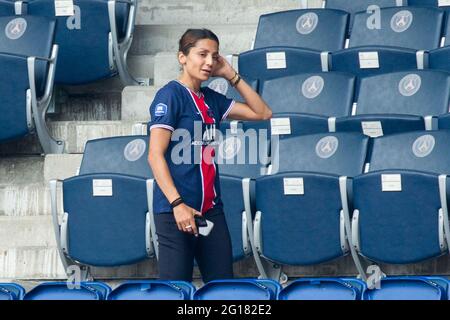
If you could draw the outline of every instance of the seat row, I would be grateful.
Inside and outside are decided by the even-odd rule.
[[[53,282],[43,283],[34,288],[27,293],[21,286],[11,283],[0,283],[0,300],[449,300],[448,292],[449,282],[446,278],[434,277],[390,277],[382,280],[378,289],[368,290],[364,282],[357,279],[345,278],[309,278],[299,279],[282,288],[278,283],[270,280],[240,279],[211,281],[197,290],[192,284],[179,281],[129,281],[121,284],[113,290],[107,285],[101,282],[82,282],[78,284],[72,284],[65,282]]]
[[[447,253],[450,230],[448,220],[447,203],[450,193],[447,183],[447,175],[450,171],[448,148],[450,131],[417,131],[372,139],[358,133],[326,133],[311,135],[280,135],[269,137],[266,132],[260,136],[258,131],[265,125],[244,123],[244,127],[231,125],[217,152],[221,176],[221,186],[226,218],[232,241],[233,257],[236,261],[253,254],[258,270],[264,278],[284,279],[280,265],[310,265],[329,261],[351,254],[358,272],[367,281],[365,264],[373,263],[404,264],[424,261]],[[52,209],[57,244],[65,267],[75,264],[86,266],[115,266],[135,263],[158,255],[158,243],[153,221],[152,206],[153,185],[152,174],[147,162],[148,136],[130,136],[93,140],[87,143],[79,175],[62,181],[63,217],[60,225],[57,198],[58,180],[51,181]]]

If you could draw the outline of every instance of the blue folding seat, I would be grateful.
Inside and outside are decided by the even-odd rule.
[[[22,300],[25,293],[25,289],[21,286],[17,284],[11,283],[0,283],[0,301],[3,300]]]
[[[242,279],[232,279],[228,280],[216,280],[207,283],[196,291],[193,296],[193,300],[275,300],[281,288],[280,284],[274,281],[270,280]]]
[[[329,9],[301,9],[271,13],[260,16],[254,46],[254,48],[260,48],[276,46],[287,46],[303,48],[322,51],[332,51],[344,48],[347,33],[349,14],[344,11]]]
[[[443,43],[443,47],[433,50],[429,51],[429,69],[437,69],[442,70],[448,72],[450,71],[450,58],[449,60],[450,54],[450,24],[447,23],[444,34],[445,40]],[[447,19],[448,21],[448,16]]]
[[[322,278],[304,278],[302,279],[298,279],[291,283],[280,291],[277,300],[361,300],[362,293],[365,289],[365,283],[360,280],[356,279],[323,278]]]
[[[447,252],[450,228],[448,224],[446,175],[450,172],[450,167],[448,141],[450,141],[450,131],[443,130],[439,131],[418,131],[382,137],[374,140],[372,153],[370,159],[370,171],[353,179],[353,200],[352,243],[361,256],[377,263],[404,264],[416,263],[440,256]]]
[[[355,77],[349,74],[334,72],[326,72],[322,73],[305,73],[279,78],[268,80],[262,83],[261,95],[263,99],[270,107],[273,113],[303,113],[333,117],[346,116],[351,114],[354,96],[354,89]]]
[[[449,130],[450,128],[450,113],[447,113],[447,114],[439,116],[438,119],[438,126],[437,124],[438,129]]]
[[[247,121],[233,121],[231,122],[222,122],[220,127],[222,135],[222,141],[216,153],[221,185],[221,195],[224,206],[224,211],[232,243],[233,257],[234,261],[240,260],[252,253],[252,247],[251,240],[253,235],[251,209],[252,205],[250,197],[245,198],[242,190],[246,188],[254,192],[254,178],[264,175],[267,171],[269,148],[270,133],[268,127],[268,121],[255,122]]]
[[[77,284],[73,284],[66,282],[47,282],[39,285],[34,288],[25,295],[24,300],[105,300],[107,296],[111,291],[111,288],[106,284],[99,282],[82,282]],[[69,287],[73,285],[73,288]]]
[[[446,288],[448,287],[448,280],[443,278],[433,277],[416,277],[391,277],[383,278],[380,283],[380,288],[371,290],[366,290],[363,296],[363,300],[448,300],[448,293]]]
[[[377,45],[402,47],[420,50],[431,50],[439,47],[442,35],[442,31],[444,24],[444,12],[438,9],[425,7],[396,7],[392,8],[382,8],[378,14],[364,12],[356,13],[349,45],[351,47]],[[381,22],[377,26],[377,21]]]
[[[196,288],[190,283],[181,281],[160,281],[150,280],[148,281],[128,281],[121,284],[111,292],[110,292],[106,300],[190,300]]]
[[[152,216],[150,212],[149,204],[152,193],[151,170],[147,162],[148,146],[148,136],[129,136],[108,138],[89,141],[86,146],[85,152],[80,170],[81,175],[67,179],[62,182],[63,203],[64,211],[62,225],[58,223],[57,196],[56,190],[58,181],[54,180],[50,182],[52,201],[52,210],[54,227],[58,246],[63,263],[65,267],[72,264],[80,264],[88,266],[116,266],[136,263],[154,255],[151,233]]]
[[[290,47],[272,47],[268,48],[262,48],[244,52],[239,55],[238,65],[240,74],[248,79],[253,79],[258,80],[260,84],[265,80],[308,72],[315,72],[328,71],[328,52],[317,52],[319,51]]]
[[[126,57],[131,44],[137,7],[137,0],[123,1],[89,0],[74,0],[74,16],[55,16],[55,5],[53,0],[32,0],[28,5],[27,12],[31,15],[51,17],[57,20],[56,41],[60,47],[59,61],[55,79],[55,83],[72,85],[83,84],[111,77],[118,73],[122,81],[126,85],[139,84],[128,72],[126,62]]]
[[[208,87],[213,90],[221,94],[226,96],[227,98],[232,99],[238,102],[246,102],[244,100],[236,89],[232,87],[226,79],[219,77],[211,77],[209,80],[202,83],[202,87]],[[258,91],[258,80],[247,79],[243,76],[241,77],[251,86],[253,90]]]
[[[35,130],[45,153],[61,153],[65,147],[62,141],[56,141],[50,134],[45,122],[45,115],[52,95],[54,74],[58,50],[58,46],[53,44],[54,38],[55,21],[40,17],[28,16],[8,16],[0,18],[0,28],[5,31],[0,34],[0,61],[2,72],[2,79],[0,89],[0,111],[2,115],[0,137],[1,142],[20,138]]]
[[[349,223],[348,209],[342,200],[347,197],[347,177],[355,176],[363,172],[369,138],[357,133],[328,133],[302,136],[280,137],[271,148],[272,156],[272,166],[271,175],[256,179],[256,210],[254,229],[254,241],[258,254],[266,260],[279,265],[312,265],[332,260],[344,256],[349,252],[344,225]],[[281,268],[267,268],[263,270],[259,270],[262,276],[278,279]]]
[[[375,75],[401,71],[427,68],[428,59],[427,61],[428,54],[423,51],[419,51],[412,49],[394,47],[372,46],[358,47],[332,52],[329,59],[330,71],[348,72],[357,76],[357,81],[355,91],[356,95],[358,93],[361,79],[366,77]]]
[[[360,0],[356,1],[340,0],[324,0],[325,4],[325,8],[332,9],[342,10],[350,13],[350,24],[349,33],[351,33],[351,29],[353,24],[354,16],[357,12],[360,12],[369,10],[373,10],[375,6],[379,8],[389,7],[400,6],[406,5],[407,0]]]
[[[0,0],[0,16],[11,16],[17,14],[22,14],[23,10],[22,12],[23,3],[22,3],[18,1],[16,2],[12,0]]]
[[[448,73],[431,70],[416,70],[418,71],[399,72],[369,77],[362,80],[358,98],[355,116],[336,119],[336,131],[357,131],[362,132],[372,137],[401,132],[417,130],[432,129],[433,125],[433,116],[447,113],[450,99],[450,78]]]

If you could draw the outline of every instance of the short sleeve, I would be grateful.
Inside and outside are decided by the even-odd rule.
[[[234,99],[230,99],[223,95],[209,88],[207,88],[208,93],[208,97],[211,99],[212,103],[218,111],[220,121],[225,120],[227,116],[232,109],[235,103]]]
[[[154,128],[164,128],[169,130],[174,131],[177,125],[177,121],[180,108],[179,100],[175,92],[169,88],[165,87],[158,91],[155,98],[150,106],[150,115],[149,130],[152,130]]]

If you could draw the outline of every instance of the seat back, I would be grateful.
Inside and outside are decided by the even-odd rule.
[[[269,280],[243,279],[234,279],[232,280],[217,280],[208,282],[194,293],[193,300],[275,300],[278,293],[281,287],[277,282]]]
[[[361,81],[361,85],[358,97],[358,106],[355,114],[404,114],[425,116],[430,115],[439,115],[448,112],[450,96],[450,79],[449,74],[442,72],[430,70],[418,70],[416,71],[407,71],[385,74],[366,78]]]
[[[448,141],[450,141],[450,131],[444,130],[439,131],[418,131],[382,137],[374,140],[371,156],[369,160],[370,164],[370,171],[376,171],[388,169],[397,169],[414,170],[432,172],[439,174],[450,174],[450,151],[448,147]]]
[[[35,16],[5,16],[0,18],[0,29],[6,31],[0,33],[0,52],[8,54],[20,55],[28,57],[33,57],[50,58],[55,38],[55,30],[56,22],[54,19]],[[48,65],[48,61],[37,60],[35,68],[36,86],[38,96],[42,95],[44,91]]]
[[[439,47],[441,39],[444,22],[444,12],[438,9],[433,8],[415,7],[393,8],[381,8],[379,15],[365,12],[356,13],[349,45],[352,47],[372,45],[395,46],[415,49],[420,50],[431,50]],[[380,24],[377,23],[381,17]]]
[[[282,113],[286,112],[297,113],[305,113],[336,117],[350,115],[352,109],[354,89],[355,77],[349,74],[330,72],[325,73],[304,73],[265,81],[262,85],[261,95],[264,100],[270,107],[274,113]]]
[[[191,283],[180,281],[155,281],[150,280],[148,281],[129,281],[121,284],[108,295],[107,300],[190,300],[195,289]]]
[[[381,280],[381,287],[378,289],[366,290],[363,296],[363,300],[448,300],[444,289],[438,283],[426,277],[389,277]]]
[[[360,0],[356,1],[338,0],[325,0],[325,8],[341,10],[345,11],[350,13],[350,24],[349,33],[351,33],[352,25],[353,27],[354,15],[358,12],[372,10],[376,7],[380,8],[389,7],[400,6],[405,5],[406,0]]]
[[[28,68],[27,57],[4,54],[0,54],[0,67],[2,71],[0,74],[0,80],[2,84],[0,87],[0,114],[2,114],[0,130],[0,141],[6,141],[22,137],[29,133],[32,121],[31,114],[31,104],[27,104],[27,91],[30,87],[28,72]]]
[[[412,49],[391,47],[369,46],[365,47],[348,48],[340,51],[332,52],[330,56],[330,71],[347,72],[357,76],[357,80],[355,92],[358,93],[361,79],[369,76],[407,70],[411,70],[423,68],[421,57],[417,55],[417,51]]]
[[[131,264],[146,259],[150,255],[147,251],[148,239],[147,235],[149,231],[147,217],[148,210],[146,180],[142,178],[120,174],[89,174],[66,179],[63,183],[63,200],[64,210],[67,215],[65,220],[67,232],[61,235],[63,248],[65,242],[66,250],[71,259],[87,265],[102,266],[113,266]]]
[[[269,161],[268,157],[270,149],[269,138],[270,140],[269,121],[263,121],[257,122],[247,121],[231,122],[225,121],[220,124],[220,128],[222,136],[222,140],[216,153],[216,160],[220,174],[224,174],[242,178],[255,178],[265,174]]]
[[[21,286],[17,284],[11,283],[0,283],[0,301],[9,300],[22,300],[25,293],[25,289]]]
[[[275,141],[272,150],[272,173],[292,171],[315,172],[338,175],[354,176],[362,173],[366,157],[368,145],[368,137],[358,133],[348,132],[341,133],[330,133],[300,136],[289,136]]]
[[[213,90],[221,94],[226,96],[227,98],[232,99],[238,102],[246,102],[236,89],[232,87],[226,79],[219,77],[211,77],[209,80],[202,83],[202,87],[208,87]],[[244,80],[250,85],[253,90],[258,91],[258,80],[246,79],[243,77]]]
[[[69,288],[67,282],[47,282],[39,285],[34,288],[25,295],[24,300],[104,300],[111,290],[110,287],[103,283],[99,282],[83,282],[79,283],[79,287]]]
[[[153,176],[147,159],[148,151],[148,146],[149,136],[119,136],[114,137],[91,140],[86,143],[83,159],[80,168],[80,174],[111,173],[130,175],[146,178],[152,178]]]
[[[53,0],[34,0],[28,4],[28,14],[35,16],[49,17],[58,20],[55,42],[59,45],[58,67],[56,71],[55,82],[61,84],[82,84],[109,77],[115,75],[115,67],[113,62],[112,49],[109,38],[111,30],[108,9],[108,1],[102,0],[74,0],[75,13],[72,17],[62,16],[55,17],[55,6]],[[116,7],[116,14],[120,16],[118,28],[119,36],[124,36],[124,32],[127,21],[125,11],[128,11],[128,5],[124,3],[119,3]]]
[[[320,52],[312,50],[290,47],[272,47],[268,48],[262,48],[249,51],[240,54],[238,63],[239,65],[239,72],[245,77],[251,79],[256,79],[260,81],[308,72],[319,72],[328,70],[328,63],[327,56],[323,57]]]
[[[273,46],[289,46],[324,51],[332,51],[344,48],[347,31],[349,15],[345,11],[329,9],[302,9],[271,13],[260,16],[254,47],[255,48],[261,48]]]
[[[361,292],[360,288],[364,288],[364,282],[355,279],[351,281],[334,278],[314,278],[312,279],[299,279],[293,282],[283,289],[278,296],[278,300],[361,300]]]

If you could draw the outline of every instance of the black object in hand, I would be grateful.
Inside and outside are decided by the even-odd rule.
[[[194,217],[197,228],[204,227],[208,226],[207,225],[207,223],[205,217],[197,215]]]

